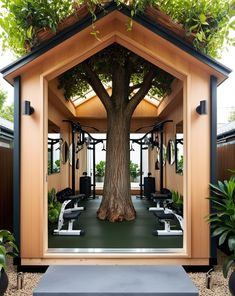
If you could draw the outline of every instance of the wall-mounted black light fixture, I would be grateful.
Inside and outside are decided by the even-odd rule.
[[[135,151],[135,149],[133,147],[133,142],[131,142],[130,149],[130,151]]]
[[[101,152],[102,151],[106,151],[105,145],[103,140],[102,142],[102,146],[103,144]]]
[[[196,112],[201,115],[203,114],[207,114],[208,113],[207,106],[207,102],[206,100],[202,100],[201,102],[200,100],[200,105],[196,107]]]
[[[34,113],[34,108],[30,105],[30,101],[25,100],[24,103],[24,108],[23,108],[25,116],[26,115],[30,115]]]

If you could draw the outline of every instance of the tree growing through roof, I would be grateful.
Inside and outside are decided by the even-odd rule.
[[[92,16],[95,23],[96,17],[96,11],[100,9],[105,11],[105,7],[109,2],[114,2],[120,7],[123,5],[129,7],[132,17],[139,13],[144,13],[146,7],[151,6],[160,10],[170,16],[173,21],[182,25],[185,31],[186,35],[192,37],[194,47],[203,52],[211,56],[216,57],[220,56],[223,48],[226,43],[231,45],[235,44],[234,37],[229,35],[229,31],[235,29],[235,22],[234,18],[235,12],[235,0],[136,0],[49,0],[45,1],[31,0],[0,0],[0,27],[4,31],[0,32],[0,37],[3,41],[3,47],[12,49],[18,55],[22,55],[29,51],[40,43],[40,38],[38,38],[38,31],[43,31],[49,29],[54,33],[56,33],[60,24],[71,14],[77,15],[77,10],[81,5],[85,5]],[[132,23],[132,19],[130,19],[130,24]]]
[[[129,141],[131,120],[133,113],[137,106],[148,93],[162,97],[170,92],[170,85],[174,77],[125,48],[117,44],[113,44],[61,75],[59,79],[60,83],[60,87],[64,89],[66,99],[75,95],[82,95],[91,87],[100,99],[107,113],[107,133],[106,156],[106,165],[103,196],[102,201],[97,213],[97,217],[102,220],[116,221],[131,220],[135,219],[136,213],[131,200],[130,189],[130,172],[129,168],[130,158],[130,146]],[[105,85],[112,85],[112,95],[108,94]]]

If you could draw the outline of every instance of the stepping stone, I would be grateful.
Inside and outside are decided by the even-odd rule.
[[[123,265],[113,266],[109,265],[101,266],[86,266],[88,265],[78,266],[71,265],[69,266],[50,266],[40,281],[33,294],[34,296],[57,295],[100,296],[145,296],[143,295],[152,296],[162,295],[167,296],[179,295],[184,296],[199,296],[199,292],[183,268],[177,265],[154,266],[140,265],[133,265],[129,266]]]

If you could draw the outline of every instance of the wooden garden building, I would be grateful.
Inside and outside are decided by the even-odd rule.
[[[216,262],[216,245],[210,234],[210,228],[205,218],[210,213],[209,194],[209,183],[216,181],[216,164],[217,86],[227,79],[231,70],[216,61],[194,49],[190,41],[186,39],[182,28],[161,16],[155,8],[148,8],[144,14],[134,15],[132,30],[126,30],[131,12],[125,7],[110,3],[104,11],[98,12],[94,29],[100,32],[98,39],[92,33],[92,18],[81,7],[79,20],[63,28],[55,35],[43,37],[42,43],[27,54],[0,71],[5,79],[14,86],[15,115],[14,120],[14,231],[20,250],[20,266],[34,266],[56,264],[172,264],[206,266]],[[48,221],[48,193],[53,187],[57,192],[67,187],[73,187],[78,193],[81,189],[79,180],[88,169],[89,137],[85,139],[82,147],[76,146],[77,135],[73,133],[71,121],[83,126],[93,126],[101,133],[106,134],[107,118],[105,110],[98,96],[90,90],[84,98],[65,99],[63,90],[58,87],[58,76],[114,43],[118,44],[174,76],[169,95],[163,98],[154,98],[147,96],[139,103],[132,117],[131,124],[131,134],[143,126],[142,133],[148,132],[147,126],[156,126],[156,123],[165,123],[153,131],[150,135],[161,140],[162,158],[159,169],[159,148],[145,142],[148,171],[154,179],[156,192],[165,187],[180,194],[183,198],[183,214],[182,235],[152,236],[152,230],[156,225],[156,219],[152,213],[146,210],[148,199],[135,199],[137,215],[136,221],[112,223],[105,221],[96,221],[95,210],[99,199],[87,199],[87,209],[80,215],[79,220],[85,231],[85,236],[53,236],[51,226]],[[59,155],[57,167],[50,163],[53,153]],[[132,190],[132,194],[140,194],[139,183]],[[96,188],[96,194],[102,196],[102,186]],[[87,128],[94,138],[97,131]],[[55,149],[48,147],[55,142],[59,145]],[[181,152],[176,164],[175,156]],[[107,92],[111,90],[111,86],[107,84]],[[103,230],[106,236],[102,244]],[[52,167],[49,174],[49,162]],[[123,236],[126,230],[128,235]]]

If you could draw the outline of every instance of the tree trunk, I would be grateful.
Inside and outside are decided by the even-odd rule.
[[[130,99],[130,83],[132,66],[129,55],[126,54],[118,59],[114,59],[112,66],[112,93],[111,98],[107,93],[98,76],[90,67],[88,63],[83,63],[83,68],[86,72],[89,78],[89,82],[96,93],[101,100],[107,112],[107,134],[106,157],[106,163],[104,187],[102,201],[100,207],[97,212],[97,217],[102,220],[108,220],[112,222],[125,220],[129,221],[135,219],[136,213],[131,200],[129,162],[130,164],[130,146],[129,141],[131,117],[136,107],[148,92],[151,86],[156,73],[155,68],[151,66],[144,76],[142,85],[136,93]]]
[[[129,221],[135,219],[136,213],[131,200],[130,183],[130,174],[129,169],[130,155],[129,146],[130,124],[131,118],[125,114],[125,108],[114,108],[114,110],[108,114],[107,138],[106,153],[106,165],[103,198],[100,207],[97,213],[97,217],[102,220],[108,220],[112,222],[125,220]]]

